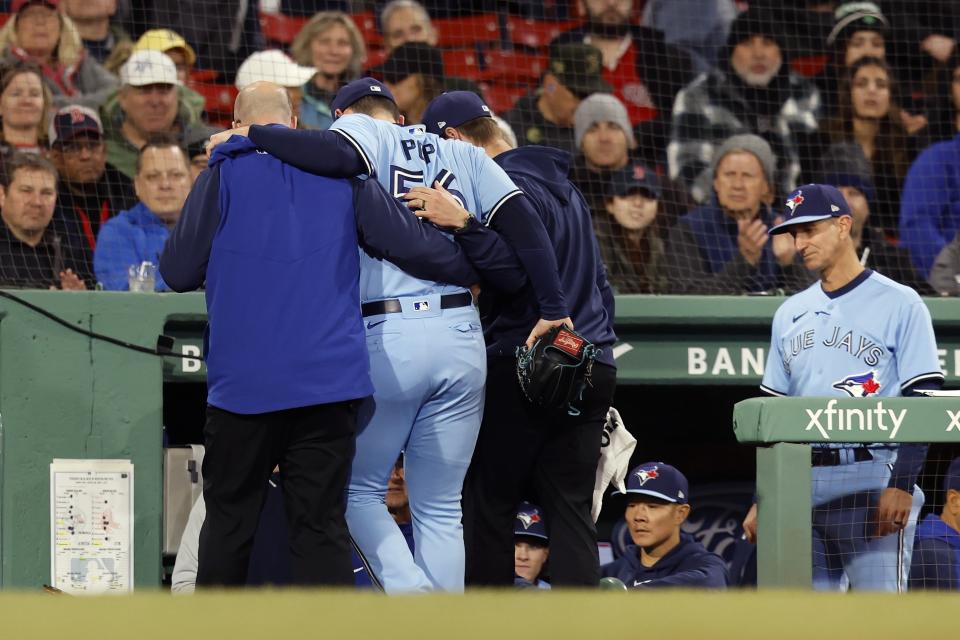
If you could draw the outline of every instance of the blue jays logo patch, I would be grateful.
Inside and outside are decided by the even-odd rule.
[[[787,206],[793,214],[797,207],[803,203],[805,199],[802,195],[802,191],[798,191],[795,196],[791,197],[785,202],[785,206]]]
[[[875,371],[870,371],[865,373],[849,376],[833,384],[833,388],[845,391],[850,397],[857,398],[875,395],[881,387],[880,383],[876,379]]]
[[[651,469],[641,469],[637,471],[634,475],[639,481],[640,486],[643,486],[648,480],[652,479],[656,479],[659,475],[658,471],[656,466]]]
[[[522,523],[524,530],[529,529],[532,525],[541,521],[541,517],[536,509],[528,513],[526,512],[520,512],[517,514],[517,518]]]

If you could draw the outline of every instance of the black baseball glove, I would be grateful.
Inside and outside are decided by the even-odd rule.
[[[535,342],[532,348],[521,347],[517,348],[517,373],[521,388],[530,402],[546,409],[566,409],[579,412],[570,404],[579,399],[586,385],[590,383],[592,367],[598,349],[584,337],[566,326],[552,328]]]

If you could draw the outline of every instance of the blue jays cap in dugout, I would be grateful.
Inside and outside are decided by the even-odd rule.
[[[943,487],[944,493],[951,490],[960,491],[960,457],[956,457],[951,463],[944,478]]]
[[[514,522],[514,535],[538,538],[545,540],[549,539],[546,531],[544,518],[541,509],[537,506],[527,502],[522,502],[518,507],[516,516]]]
[[[842,194],[836,187],[820,184],[809,184],[796,189],[784,203],[786,216],[783,222],[769,230],[769,236],[789,232],[791,226],[815,222],[831,218],[851,215],[849,206]]]
[[[386,98],[395,103],[397,102],[389,89],[382,82],[370,77],[365,77],[348,83],[339,89],[330,105],[331,112],[336,113],[337,110],[344,110],[361,99],[368,96],[376,96]]]
[[[423,114],[423,122],[426,126],[427,131],[443,137],[443,131],[448,127],[458,127],[467,122],[482,117],[492,117],[492,111],[476,93],[469,91],[452,91],[443,94],[432,100]]]
[[[687,504],[689,499],[689,491],[687,479],[679,470],[672,466],[663,462],[647,462],[632,469],[626,479],[626,491],[624,495],[632,495],[639,494],[646,495],[677,504]],[[618,490],[613,495],[621,494]]]

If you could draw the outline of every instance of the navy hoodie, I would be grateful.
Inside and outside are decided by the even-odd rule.
[[[614,330],[614,297],[608,282],[592,226],[590,210],[579,190],[567,179],[571,158],[570,154],[559,149],[530,145],[505,152],[493,158],[525,194],[542,221],[553,247],[560,273],[560,283],[576,330],[599,347],[611,347],[617,339]],[[524,343],[531,328],[540,318],[535,294],[530,287],[512,296],[494,296],[492,308],[484,319],[488,355],[514,356],[516,347]],[[611,348],[604,348],[598,360],[612,366],[614,362]],[[490,222],[496,230],[497,216]]]
[[[208,368],[208,403],[239,414],[253,414],[366,397],[373,392],[360,305],[358,239],[364,240],[376,257],[386,258],[419,277],[432,277],[467,287],[479,278],[457,246],[428,225],[422,225],[376,183],[326,178],[304,173],[259,150],[248,138],[234,137],[216,148],[208,170],[199,175],[161,257],[160,271],[171,288],[178,291],[197,289],[206,280],[208,323],[203,350]]]
[[[641,565],[639,548],[634,545],[627,546],[623,556],[617,560],[601,567],[601,577],[617,577],[630,589],[679,587],[725,589],[729,582],[726,566],[719,556],[707,550],[689,534],[681,532],[679,545],[664,555],[652,568]]]

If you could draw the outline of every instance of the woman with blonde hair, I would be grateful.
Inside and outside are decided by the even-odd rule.
[[[298,64],[316,68],[316,74],[303,85],[303,99],[300,109],[299,123],[303,128],[326,129],[333,123],[333,116],[329,105],[338,89],[348,82],[360,77],[366,56],[366,49],[359,30],[347,14],[337,11],[319,12],[304,25],[292,43],[292,56]]]
[[[11,7],[12,16],[0,31],[0,45],[3,49],[4,62],[10,64],[19,61],[35,62],[40,68],[44,82],[52,94],[57,107],[69,104],[81,104],[95,108],[99,107],[117,84],[117,79],[85,52],[79,32],[73,22],[55,8],[55,4],[44,0],[13,0]]]
[[[5,157],[15,151],[39,153],[48,145],[48,129],[52,107],[52,98],[49,89],[44,85],[41,71],[34,63],[19,63],[0,72],[0,151]]]

